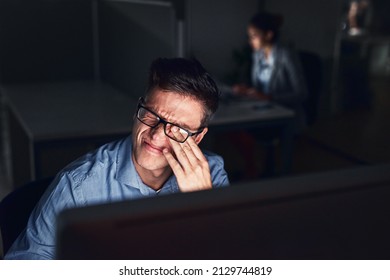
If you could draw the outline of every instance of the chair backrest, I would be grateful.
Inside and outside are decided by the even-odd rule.
[[[323,64],[320,56],[312,52],[300,51],[299,56],[305,77],[309,93],[308,97],[304,103],[304,107],[308,122],[309,125],[313,124],[317,120],[320,94],[322,86],[323,72]]]
[[[16,239],[26,226],[30,215],[32,211],[46,189],[54,178],[50,177],[28,183],[16,189],[6,196],[0,203],[0,224],[4,254],[6,253]]]

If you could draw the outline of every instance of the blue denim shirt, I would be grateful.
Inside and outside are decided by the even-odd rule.
[[[55,223],[56,217],[63,209],[102,203],[134,199],[180,192],[175,176],[170,177],[158,193],[143,183],[136,170],[131,156],[132,150],[132,143],[131,136],[118,141],[107,144],[73,162],[58,174],[35,208],[29,219],[27,227],[21,234],[6,254],[4,259],[53,259],[55,255]],[[213,187],[227,186],[229,183],[222,157],[204,151],[209,164],[212,179]]]

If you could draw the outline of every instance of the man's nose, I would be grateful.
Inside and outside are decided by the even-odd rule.
[[[150,129],[150,134],[152,139],[156,140],[165,139],[166,136],[164,130],[164,125],[162,122],[155,127]]]

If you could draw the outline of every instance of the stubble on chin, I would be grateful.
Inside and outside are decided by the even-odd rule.
[[[142,150],[142,146],[134,150],[132,154],[132,159],[135,165],[145,170],[146,171],[156,171],[164,169],[169,168],[169,165],[164,156],[165,155],[158,156],[154,156],[150,154],[146,151]]]

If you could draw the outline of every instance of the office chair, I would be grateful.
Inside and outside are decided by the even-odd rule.
[[[303,69],[303,73],[305,77],[309,94],[303,105],[306,114],[307,120],[308,125],[312,125],[316,121],[318,117],[318,111],[320,94],[322,86],[323,72],[323,66],[321,58],[316,54],[311,52],[303,51],[299,51],[298,53],[301,63]]]
[[[30,215],[35,206],[53,179],[53,176],[28,183],[16,189],[6,196],[0,203],[0,224],[3,246],[4,255],[8,250],[16,239],[26,226]]]
[[[318,117],[318,112],[323,75],[323,65],[320,56],[314,53],[306,51],[299,51],[298,56],[300,60],[308,91],[308,98],[303,102],[303,106],[306,116],[307,124],[311,125],[315,123]],[[275,137],[276,133],[273,129],[269,129],[268,135],[264,135],[264,132],[258,135],[258,141],[263,145],[266,150],[265,169],[263,177],[273,177],[278,174],[275,169],[276,164],[275,159],[277,141]]]

